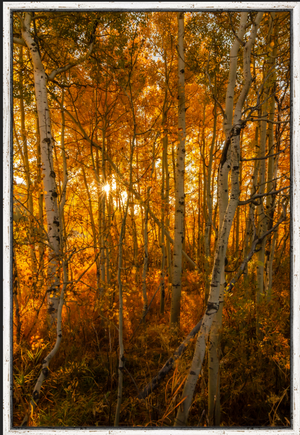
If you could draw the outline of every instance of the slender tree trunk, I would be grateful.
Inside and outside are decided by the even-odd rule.
[[[144,256],[143,277],[143,285],[142,289],[143,293],[143,310],[142,317],[144,321],[148,307],[147,291],[146,280],[148,268],[148,258],[149,254],[148,249],[148,209],[146,206],[145,210],[144,229]],[[148,195],[149,197],[150,188],[148,188]]]
[[[119,297],[119,357],[118,380],[118,391],[117,404],[115,416],[114,427],[119,426],[119,421],[120,409],[122,401],[123,384],[124,356],[123,329],[123,307],[122,284],[121,275],[123,255],[123,242],[128,211],[133,181],[133,157],[136,144],[136,124],[135,113],[133,104],[132,95],[131,83],[129,81],[129,94],[125,91],[130,103],[132,111],[133,123],[133,136],[130,142],[130,166],[129,175],[130,179],[129,184],[129,188],[127,192],[127,198],[125,212],[122,221],[122,225],[120,233],[119,242],[119,256],[118,275]]]
[[[168,197],[167,199],[168,192],[166,186],[169,182],[168,178],[167,155],[167,150],[168,140],[166,124],[167,118],[167,111],[166,107],[167,101],[167,86],[165,89],[165,96],[163,108],[163,113],[162,126],[164,130],[163,144],[162,157],[162,170],[161,193],[161,238],[160,242],[161,248],[161,283],[160,296],[161,294],[160,303],[160,313],[164,315],[165,295],[165,268],[166,258],[168,262],[168,253],[167,248],[165,242],[165,216],[166,212],[168,218],[168,211],[169,213],[168,204]],[[166,61],[165,64],[165,74],[167,74],[166,67]],[[169,191],[169,184],[168,186],[167,186]],[[166,243],[169,243],[168,239]]]
[[[125,232],[126,220],[128,212],[129,200],[130,196],[128,192],[124,216],[123,215],[122,224],[120,233],[119,244],[118,276],[119,298],[119,354],[118,377],[118,382],[117,405],[115,414],[114,427],[120,426],[119,425],[120,409],[122,401],[123,387],[123,382],[124,360],[125,360],[124,355],[123,329],[123,290],[121,274],[123,262],[123,241]]]
[[[212,168],[213,154],[215,142],[216,135],[217,117],[216,103],[215,102],[213,114],[214,113],[213,135],[212,140],[209,151],[209,159],[207,171],[207,175],[205,170],[206,166],[204,161],[203,169],[204,175],[204,197],[206,198],[205,217],[205,233],[204,237],[205,243],[205,260],[204,264],[205,274],[205,303],[207,303],[209,292],[209,269],[211,262],[210,260],[211,256],[211,239],[212,217],[212,203],[211,180]],[[206,154],[204,149],[203,156],[204,160]]]
[[[164,148],[164,158],[165,180],[165,194],[164,199],[166,219],[165,226],[166,231],[169,231],[170,225],[170,219],[169,215],[170,211],[169,202],[170,182],[169,178],[168,157],[168,138],[167,133],[164,138],[163,144]],[[169,237],[165,237],[166,249],[167,264],[168,278],[168,282],[171,283],[172,275],[172,264],[171,249]]]
[[[16,262],[15,253],[13,249],[13,299],[15,315],[16,329],[16,341],[19,345],[21,338],[21,328],[22,324],[20,314],[20,308],[19,299],[20,295],[19,290],[20,292],[19,284],[17,266]]]
[[[39,270],[43,272],[44,266],[44,254],[45,248],[43,243],[43,239],[45,239],[44,228],[44,195],[42,190],[42,176],[41,149],[40,144],[39,125],[38,114],[36,111],[36,124],[37,146],[36,152],[37,154],[37,184],[39,188],[38,201],[38,217],[39,227],[38,231],[39,243],[38,242],[39,250]],[[42,279],[43,282],[43,276]]]
[[[265,279],[267,300],[271,300],[272,290],[272,267],[274,256],[276,239],[278,233],[277,230],[274,234],[269,236],[266,241],[266,258]],[[268,174],[267,193],[273,190],[276,190],[276,181],[278,164],[277,164],[279,156],[273,156],[268,158]],[[275,64],[275,59],[277,59],[278,31],[278,22],[276,22],[274,26],[275,12],[270,13],[273,26],[273,32],[271,40],[273,44],[271,55],[268,60],[268,63],[272,69]],[[268,229],[272,228],[275,209],[275,202],[276,198],[275,195],[268,195],[266,201],[266,212],[268,223]],[[268,154],[274,154],[274,126],[271,122],[268,126]],[[272,95],[269,101],[269,119],[274,122],[275,116],[275,95]],[[275,94],[276,86],[276,72],[275,69],[273,73],[270,77],[270,92]]]
[[[105,238],[106,230],[106,192],[104,188],[106,184],[106,171],[105,164],[106,132],[106,118],[105,120],[105,124],[102,130],[102,149],[101,160],[102,184],[101,207],[101,247],[101,276],[102,286],[105,282],[106,278],[105,269],[106,271],[106,242]]]
[[[259,182],[259,187],[258,194],[264,194],[267,187],[266,188],[266,158],[265,160],[267,137],[267,121],[261,121],[260,126],[260,154],[263,159],[260,161]],[[264,277],[265,258],[266,244],[267,240],[265,238],[259,247],[257,266],[257,295],[256,299],[258,305],[261,301],[266,292]],[[264,234],[268,227],[268,219],[267,215],[270,211],[265,209],[263,200],[261,200],[258,209],[258,235]],[[272,75],[268,77],[271,68],[273,67],[275,60],[269,57],[266,62],[264,69],[263,79],[265,80],[265,89],[262,96],[263,101],[268,97],[270,88],[272,84]],[[273,22],[274,14],[270,16],[268,36],[266,46],[267,51],[269,52],[272,33]],[[266,101],[262,106],[261,117],[267,117],[268,113],[269,101]],[[273,164],[272,158],[268,161],[269,167],[269,171],[273,171],[272,162]],[[268,173],[270,177],[267,181],[272,180],[273,174]],[[271,198],[267,197],[266,202],[266,207]],[[259,321],[258,319],[257,324],[259,330]],[[266,70],[266,69],[270,64],[270,67]],[[274,110],[273,112],[273,120],[274,118]]]
[[[185,201],[184,194],[185,151],[185,72],[184,49],[184,12],[178,12],[178,94],[179,98],[178,103],[178,126],[179,132],[177,153],[176,176],[175,223],[174,228],[174,240],[173,263],[172,293],[171,310],[171,326],[179,326],[180,318],[181,281],[182,273],[182,258],[184,223],[184,205]]]
[[[23,156],[25,173],[27,192],[27,205],[29,213],[28,218],[28,234],[29,248],[33,278],[32,284],[33,283],[35,284],[37,273],[37,263],[34,248],[34,229],[33,225],[34,219],[33,209],[32,186],[30,171],[28,151],[26,132],[25,117],[24,99],[23,84],[23,48],[24,47],[20,46],[20,56],[19,54],[20,68],[19,80],[20,86],[20,107],[21,129],[21,137],[23,152]]]
[[[62,92],[61,113],[62,121],[61,119],[62,124],[61,131],[61,153],[63,165],[63,179],[59,206],[60,226],[61,230],[60,245],[60,250],[62,253],[66,242],[66,238],[64,218],[64,208],[66,200],[66,195],[68,179],[67,164],[65,148],[65,114],[63,109],[64,101],[64,89]]]
[[[163,148],[162,165],[162,174],[161,197],[161,221],[162,225],[161,232],[160,236],[161,236],[160,240],[161,252],[161,279],[160,300],[160,313],[164,315],[165,295],[165,241],[165,237],[164,228],[165,224],[164,195],[165,175],[164,170],[164,150]]]
[[[246,233],[243,254],[244,259],[248,254],[255,236],[255,205],[250,201],[248,216],[246,226]],[[254,169],[252,179],[253,179],[252,183],[250,196],[253,196],[257,190],[258,176],[259,164],[259,160],[256,160],[254,164]],[[258,150],[256,153],[256,158],[259,158],[258,134],[258,126],[255,130],[254,149]],[[245,279],[248,283],[248,268],[246,264]]]
[[[198,180],[198,187],[197,192],[198,190],[197,205],[198,212],[197,217],[197,246],[196,263],[199,264],[201,257],[201,203],[202,183],[202,179],[201,174],[199,169]]]
[[[208,347],[208,372],[209,376],[208,387],[208,415],[209,423],[214,426],[220,424],[220,382],[218,382],[220,376],[219,372],[220,344],[220,332],[222,325],[222,316],[224,297],[225,271],[224,272],[225,258],[223,259],[220,275],[219,308],[217,313],[213,318]],[[230,151],[231,144],[230,138],[232,127],[234,92],[236,83],[237,68],[238,52],[246,30],[247,18],[247,13],[243,12],[241,15],[240,25],[238,35],[233,44],[230,53],[229,81],[226,94],[226,103],[223,128],[224,130],[226,142],[228,149],[227,155]],[[227,161],[228,157],[223,153],[219,168],[218,191],[219,217],[219,237],[221,236],[222,226],[228,205],[228,175],[230,166]]]

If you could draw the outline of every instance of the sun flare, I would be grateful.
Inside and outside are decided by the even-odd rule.
[[[103,188],[103,189],[106,193],[107,194],[108,194],[110,190],[110,186],[108,183],[104,185]]]

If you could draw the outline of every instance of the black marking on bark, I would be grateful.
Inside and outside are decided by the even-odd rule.
[[[53,171],[50,172],[50,177],[55,178],[56,176],[55,172]]]
[[[190,375],[195,375],[197,374],[193,371],[190,371]]]
[[[44,138],[42,142],[45,143],[50,144],[51,140],[50,138]]]
[[[219,303],[209,302],[207,304],[206,314],[209,315],[211,315],[217,313],[217,312],[219,308]]]
[[[42,369],[42,372],[45,377],[47,377],[49,373],[49,371],[47,367],[46,367]]]
[[[62,336],[62,334],[59,334],[58,337],[61,338]]]

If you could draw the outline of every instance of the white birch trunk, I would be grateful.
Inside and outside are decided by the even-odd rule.
[[[124,353],[123,330],[123,289],[121,276],[123,257],[123,241],[125,230],[126,220],[128,211],[129,203],[129,199],[130,195],[128,193],[125,211],[122,221],[122,223],[119,240],[119,254],[118,275],[119,297],[119,354],[118,377],[117,404],[115,415],[114,425],[115,427],[119,426],[120,407],[122,402],[123,384],[124,358]]]
[[[184,183],[185,161],[185,75],[184,46],[184,12],[178,12],[178,128],[179,132],[177,153],[176,174],[176,193],[175,216],[174,239],[172,282],[171,320],[170,320],[171,326],[179,326],[180,316],[181,282],[182,270],[182,254],[184,234],[184,204],[185,200],[184,195]]]
[[[60,283],[59,274],[60,250],[60,224],[58,207],[57,202],[57,188],[55,180],[55,175],[53,163],[53,149],[54,143],[51,131],[51,122],[47,96],[47,86],[46,88],[47,79],[38,49],[37,45],[33,39],[30,32],[30,24],[32,17],[32,12],[26,12],[22,28],[22,36],[30,52],[34,70],[34,80],[36,101],[39,121],[39,128],[43,181],[48,233],[48,240],[51,251],[49,255],[48,276],[48,288],[47,295],[48,311],[51,316],[52,322],[57,318],[57,313],[59,302],[59,287]]]
[[[261,121],[260,154],[262,158],[260,162],[259,187],[258,193],[263,195],[268,188],[268,183],[266,187],[266,161],[265,156],[266,152],[267,132],[267,121]],[[257,303],[259,304],[266,293],[266,287],[264,277],[266,242],[268,241],[264,239],[259,247],[257,263]],[[258,207],[258,235],[260,236],[266,232],[268,225],[268,219],[267,215],[269,211],[267,208],[265,212],[263,198]],[[271,82],[270,75],[268,79],[269,69],[273,66],[275,59],[268,57],[266,64],[269,67],[267,71],[264,70],[263,78],[265,79],[264,87],[265,87],[262,98],[264,100],[267,98]],[[273,22],[274,14],[270,16],[269,26],[269,30],[268,34],[270,35],[267,39],[266,48],[268,52],[270,50],[270,46]],[[269,102],[267,100],[262,107],[261,117],[267,119]],[[270,158],[268,163],[269,167],[269,175],[272,179],[273,174],[270,176],[270,169],[273,173],[272,162],[272,158]],[[266,206],[271,199],[267,197],[266,202]]]
[[[255,40],[258,26],[264,13],[259,12],[252,27],[249,39],[244,48],[244,60],[243,65],[245,82],[236,105],[233,121],[233,127],[230,134],[230,152],[228,161],[231,171],[231,185],[230,200],[223,219],[220,224],[219,236],[216,249],[209,298],[206,311],[197,338],[194,355],[188,376],[182,394],[183,403],[179,407],[174,426],[186,426],[189,412],[192,402],[195,388],[202,366],[206,349],[206,345],[213,320],[220,307],[220,296],[221,274],[224,269],[225,259],[229,236],[239,199],[239,173],[240,151],[240,132],[243,125],[241,119],[242,108],[251,85],[252,80],[250,67],[251,55],[251,49]],[[224,155],[226,162],[228,156]]]
[[[148,255],[149,257],[148,248],[148,207],[146,207],[145,210],[144,231],[144,255],[143,276],[143,285],[142,289],[143,299],[143,308],[142,317],[144,321],[146,314],[148,307],[147,291],[146,280],[148,268]],[[150,190],[150,186],[148,189],[148,196],[150,191]]]
[[[24,96],[23,89],[23,46],[20,46],[20,56],[19,54],[20,68],[19,80],[20,86],[20,107],[21,135],[23,151],[23,159],[26,178],[27,192],[27,205],[29,213],[28,219],[29,227],[28,233],[29,247],[33,277],[33,283],[35,283],[35,279],[37,272],[37,264],[34,250],[33,246],[34,242],[34,238],[33,221],[34,217],[33,212],[32,183],[31,179],[29,162],[27,142],[25,122]]]
[[[230,167],[230,163],[228,157],[230,154],[230,137],[232,129],[232,122],[234,102],[234,92],[236,83],[238,54],[246,29],[248,12],[243,12],[241,15],[240,24],[237,36],[230,50],[230,55],[229,78],[226,95],[226,101],[223,128],[225,135],[225,143],[224,148],[228,150],[223,153],[219,167],[218,190],[219,218],[219,230],[221,228],[228,205],[228,176]],[[220,287],[219,302],[220,304],[218,312],[214,317],[211,330],[208,349],[208,372],[209,376],[208,385],[208,417],[211,425],[218,425],[220,420],[220,405],[219,384],[218,380],[219,376],[219,358],[220,332],[222,324],[222,315],[224,295],[225,271],[224,273],[225,259],[220,274]]]

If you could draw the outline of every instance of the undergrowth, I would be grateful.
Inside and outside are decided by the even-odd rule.
[[[290,426],[290,405],[289,288],[288,277],[278,275],[274,282],[273,297],[268,304],[265,300],[257,310],[255,302],[255,289],[251,281],[247,285],[241,280],[232,293],[225,295],[220,363],[221,371],[220,387],[221,395],[221,426]],[[100,307],[90,294],[81,294],[82,305],[69,298],[63,312],[63,340],[59,352],[50,364],[50,375],[43,384],[37,409],[30,417],[30,426],[88,427],[93,426],[109,427],[113,425],[117,399],[118,365],[118,297],[112,286],[105,302]],[[193,272],[187,272],[183,282],[181,328],[177,334],[170,334],[169,327],[170,293],[166,293],[165,315],[159,315],[159,295],[154,300],[145,322],[141,322],[142,302],[138,284],[130,290],[130,297],[124,290],[125,308],[124,318],[125,354],[124,387],[120,418],[120,427],[173,427],[177,408],[181,401],[182,390],[193,354],[195,338],[174,368],[155,391],[144,400],[137,399],[138,394],[156,374],[204,313],[203,283],[199,282]],[[55,340],[55,329],[49,329],[47,323],[37,322],[30,339],[14,345],[13,385],[14,389],[13,421],[15,426],[19,426],[28,409],[34,385],[39,374],[42,361],[52,347]],[[189,426],[207,426],[208,369],[205,360],[196,389],[189,417]],[[157,281],[148,283],[149,301],[157,286]],[[22,331],[24,337],[32,325],[28,322]],[[257,332],[257,315],[262,319]]]

